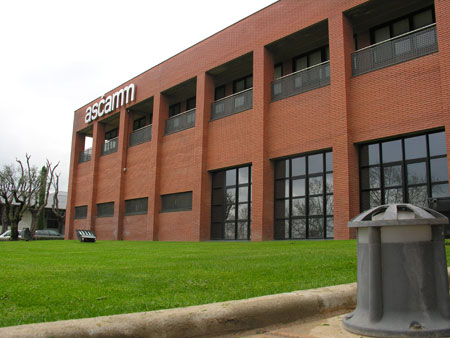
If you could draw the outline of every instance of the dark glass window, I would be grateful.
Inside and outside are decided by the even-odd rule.
[[[224,98],[226,94],[226,86],[224,85],[220,86],[215,88],[215,100],[218,100]]]
[[[116,138],[118,135],[118,128],[114,128],[116,129],[113,129],[107,132],[105,132],[105,140],[110,140]]]
[[[146,122],[146,118],[144,117],[137,119],[133,121],[133,131],[137,130],[144,127]]]
[[[216,172],[212,173],[212,193],[211,226],[211,239],[218,240],[250,240],[251,214],[251,166],[245,166]]]
[[[421,206],[427,206],[428,197],[437,197],[448,196],[448,174],[444,132],[433,132],[411,137],[404,137],[390,141],[379,142],[360,146],[360,178],[361,200],[361,211],[380,205],[390,203],[403,203],[407,202]]]
[[[185,211],[192,210],[192,191],[187,192],[179,193],[163,195],[161,196],[162,202],[162,208],[161,212],[168,212]]]
[[[137,198],[139,199],[125,200],[125,215],[147,214],[148,208],[148,198]]]
[[[87,213],[88,207],[86,204],[85,206],[81,206],[75,207],[75,219],[83,219],[87,218]]]
[[[181,104],[179,103],[175,103],[177,104],[170,105],[169,108],[169,118],[177,115],[181,113]]]
[[[253,76],[251,75],[249,75],[245,77],[234,81],[233,84],[233,93],[237,93],[242,91],[253,87]]]
[[[321,63],[329,60],[329,46],[325,46],[320,48],[293,58],[293,71],[295,72]]]
[[[378,43],[397,36],[408,32],[431,24],[435,22],[434,12],[433,8],[427,8],[392,21],[376,27],[371,30],[371,35],[372,43]]]
[[[110,217],[114,216],[114,202],[107,202],[109,203],[105,203],[97,204],[97,217]]]
[[[274,79],[277,79],[283,76],[283,65],[280,63],[274,66]]]
[[[333,160],[331,151],[312,154],[308,154],[281,160],[275,161],[275,239],[334,238],[334,224],[333,217],[334,213],[333,184]]]
[[[186,105],[186,111],[196,108],[196,97],[192,97],[188,99],[187,98]]]

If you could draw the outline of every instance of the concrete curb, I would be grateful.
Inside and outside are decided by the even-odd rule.
[[[21,337],[55,338],[62,337],[70,338],[89,337],[156,337],[160,338],[203,337],[211,337],[291,322],[313,316],[355,307],[356,303],[356,283],[259,297],[247,299],[165,310],[109,316],[25,325],[0,328],[0,337],[4,338]]]

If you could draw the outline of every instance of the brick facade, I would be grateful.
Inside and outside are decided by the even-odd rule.
[[[137,87],[135,100],[90,123],[85,123],[85,110],[100,98],[75,111],[74,119],[65,238],[74,239],[76,229],[93,229],[99,239],[114,240],[204,241],[210,239],[212,186],[211,172],[251,164],[252,177],[251,240],[274,240],[274,164],[276,159],[328,150],[333,151],[334,239],[347,239],[355,236],[345,224],[360,211],[358,146],[365,142],[434,130],[446,130],[447,149],[450,149],[450,44],[450,6],[447,0],[423,1],[400,1],[390,5],[390,11],[382,11],[383,1],[348,0],[338,1],[281,0],[204,40],[105,94],[106,97],[132,83]],[[369,46],[372,28],[428,6],[433,8],[438,45],[438,51],[356,76],[352,76],[352,55],[355,51],[355,35],[358,48]],[[324,46],[329,46],[329,84],[272,102],[271,98],[275,64],[283,64],[283,76],[292,72],[294,58]],[[253,74],[252,108],[215,120],[211,120],[215,89],[224,83],[227,95],[232,93],[234,80]],[[195,126],[165,136],[165,125],[170,105],[178,98],[185,103],[189,96],[196,96]],[[152,97],[152,108],[146,108],[147,118],[152,114],[152,136],[150,141],[129,147],[129,137],[133,129],[134,107]],[[192,191],[192,211],[162,212],[161,195]],[[118,144],[116,153],[100,156],[105,133],[110,126],[118,128]],[[141,215],[125,215],[125,200],[148,197],[148,212]],[[114,201],[114,217],[98,217],[96,204]],[[85,147],[85,136],[93,139],[91,160],[79,164],[78,155]],[[87,219],[75,219],[74,207],[88,205]]]

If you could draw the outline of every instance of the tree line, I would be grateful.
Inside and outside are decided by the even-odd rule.
[[[26,211],[29,211],[31,215],[31,224],[30,228],[31,236],[32,239],[37,229],[43,229],[45,221],[45,215],[44,211],[49,201],[50,192],[53,191],[52,211],[55,215],[59,225],[63,223],[65,216],[65,211],[59,209],[58,203],[59,179],[60,174],[55,172],[60,163],[53,165],[47,160],[45,165],[40,170],[30,163],[31,155],[26,154],[26,162],[16,159],[16,163],[8,165],[4,165],[0,171],[0,197],[2,224],[2,233],[5,233],[9,224],[11,227],[11,240],[18,240],[18,226]]]

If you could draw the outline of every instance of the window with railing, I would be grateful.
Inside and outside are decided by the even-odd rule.
[[[434,23],[415,30],[375,44],[361,49],[352,54],[352,75],[355,76],[393,65],[430,54],[438,51],[437,37],[436,32],[436,24]]]
[[[211,120],[215,120],[227,116],[241,112],[247,110],[252,109],[253,103],[253,88],[247,89],[216,101],[212,105],[211,116]]]
[[[171,117],[166,120],[165,127],[165,135],[175,133],[187,129],[191,128],[195,126],[195,116],[196,108],[189,110]]]
[[[92,148],[88,148],[90,149],[85,149],[85,150],[80,152],[79,155],[79,163],[82,163],[90,161],[92,156]]]
[[[130,134],[129,141],[129,145],[130,147],[136,145],[146,142],[150,141],[152,136],[152,125],[148,125],[134,131]]]
[[[102,146],[101,151],[101,155],[107,155],[112,153],[117,152],[118,148],[118,137],[108,140],[105,140],[105,141]]]
[[[276,101],[308,91],[325,86],[330,84],[330,66],[329,61],[321,63],[284,76],[272,82],[272,101]]]

